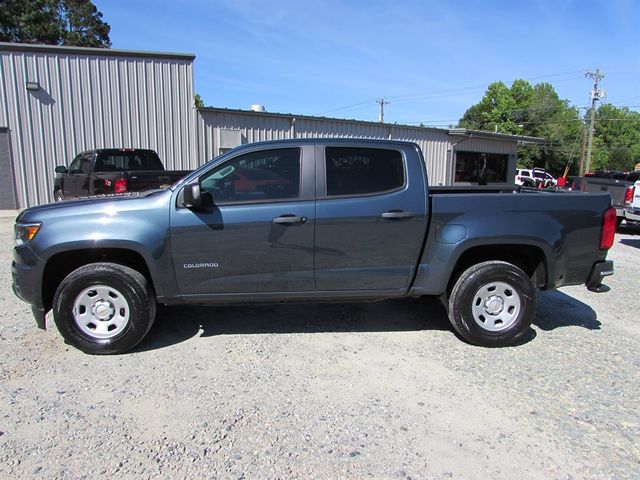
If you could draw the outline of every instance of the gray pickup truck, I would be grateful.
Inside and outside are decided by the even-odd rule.
[[[598,172],[594,175],[582,177],[580,190],[589,193],[601,193],[605,192],[610,194],[612,199],[612,204],[617,213],[617,220],[618,226],[625,218],[625,210],[629,205],[633,198],[633,184],[640,179],[640,171],[636,171],[628,174],[620,174],[616,179]]]
[[[46,312],[52,309],[56,325],[67,342],[89,354],[123,353],[138,344],[150,329],[156,314],[156,304],[201,304],[215,305],[274,302],[371,301],[400,297],[441,296],[455,331],[471,344],[493,347],[511,345],[529,328],[536,311],[536,291],[581,283],[597,291],[604,276],[613,274],[613,263],[605,259],[614,239],[616,217],[609,194],[562,193],[486,187],[429,187],[423,156],[418,146],[408,142],[343,139],[299,139],[245,145],[218,157],[169,188],[136,194],[77,200],[25,209],[16,219],[16,243],[12,267],[14,292],[31,306],[38,325],[44,329]]]

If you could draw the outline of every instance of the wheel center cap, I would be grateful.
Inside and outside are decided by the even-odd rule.
[[[502,298],[498,296],[490,296],[485,302],[484,307],[486,312],[491,315],[498,315],[503,311],[504,307],[504,302]]]
[[[109,302],[102,300],[96,302],[93,306],[93,313],[96,318],[100,320],[106,320],[110,319],[113,315],[114,311],[113,306]]]

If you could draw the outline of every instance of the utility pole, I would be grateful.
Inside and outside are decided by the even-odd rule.
[[[586,125],[582,124],[581,145],[581,153],[580,162],[579,175],[581,178],[584,174],[585,157],[586,149]]]
[[[389,104],[390,102],[384,100],[384,98],[382,98],[376,101],[376,102],[380,104],[380,123],[384,123],[384,106],[385,104]]]
[[[604,78],[604,74],[601,74],[599,69],[597,68],[595,73],[589,71],[585,73],[585,77],[594,79],[594,85],[591,93],[592,105],[591,103],[590,124],[586,160],[586,171],[589,172],[590,168],[593,139],[595,118],[595,112],[596,102],[602,97],[601,92],[599,89],[599,81]]]

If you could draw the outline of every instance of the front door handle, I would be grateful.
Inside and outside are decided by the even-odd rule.
[[[303,217],[290,214],[286,214],[279,217],[274,218],[273,221],[274,224],[286,225],[297,224],[302,224],[307,221],[307,217]]]
[[[411,212],[407,212],[400,210],[390,210],[392,211],[385,212],[381,214],[382,218],[387,219],[400,219],[411,218],[415,215]]]

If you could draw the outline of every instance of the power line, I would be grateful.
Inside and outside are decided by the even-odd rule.
[[[387,96],[386,99],[395,101],[394,103],[420,99],[439,98],[453,96],[465,95],[471,93],[481,92],[487,88],[488,84],[474,86],[462,87],[456,89],[417,93],[391,96]],[[357,110],[365,108],[373,102],[378,102],[378,99],[368,99],[356,103],[319,112],[317,115],[323,115],[330,113]],[[574,71],[562,72],[530,77],[523,79],[527,81],[558,77],[571,74],[580,73],[585,70],[576,70]],[[567,79],[557,80],[558,81],[572,80],[579,77],[572,77]],[[512,83],[518,79],[514,79],[510,81]]]

